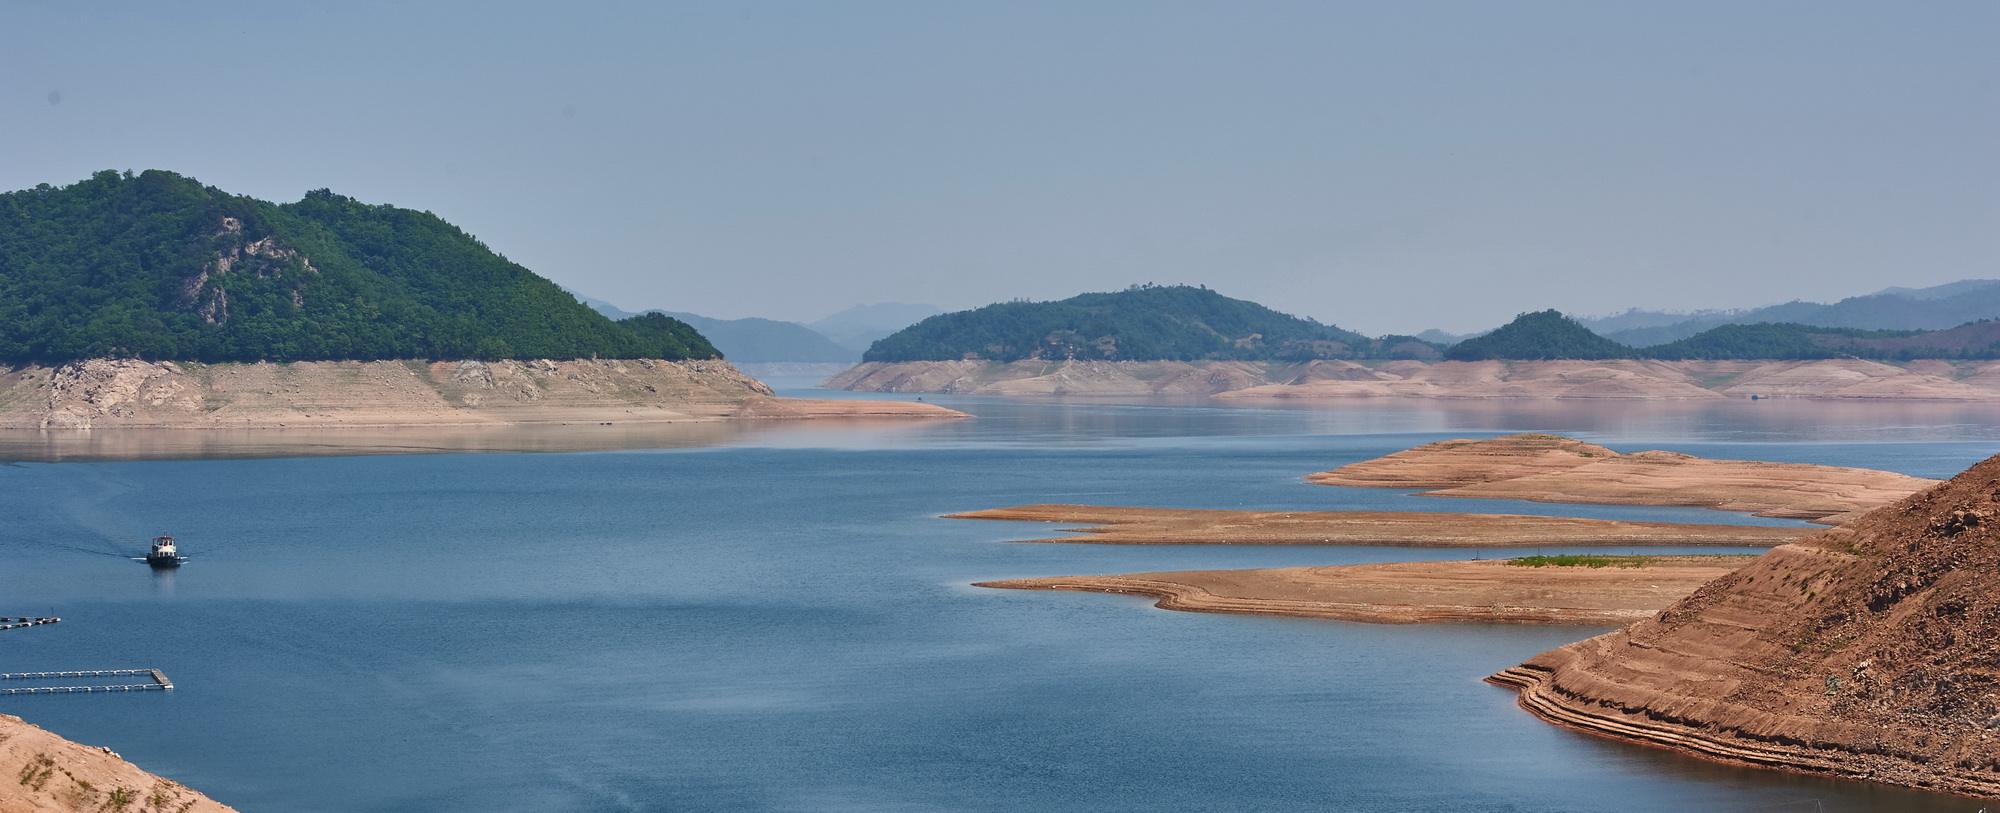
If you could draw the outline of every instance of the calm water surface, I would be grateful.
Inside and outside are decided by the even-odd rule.
[[[1469,551],[1282,547],[1154,548],[1004,544],[1047,527],[936,519],[943,512],[1052,500],[1164,506],[1488,510],[1692,521],[1776,522],[1696,510],[1469,501],[1306,485],[1301,475],[1443,437],[1526,429],[1567,431],[1614,447],[1872,466],[1944,477],[2000,449],[2000,413],[1988,407],[1830,407],[1805,404],[1452,406],[1366,403],[1329,408],[938,399],[981,418],[925,425],[767,427],[655,444],[668,449],[331,457],[318,439],[196,450],[250,458],[16,463],[0,467],[0,614],[59,614],[61,625],[0,633],[0,670],[160,666],[180,687],[168,694],[7,698],[0,709],[125,756],[247,811],[1082,810],[1979,810],[1964,800],[1725,767],[1571,734],[1531,719],[1481,676],[1599,630],[1584,627],[1388,626],[1165,612],[1120,596],[977,590],[972,580],[1043,575],[1466,557]],[[125,558],[161,531],[177,533],[195,562],[159,575]],[[0,436],[0,451],[20,460],[90,457],[72,441]],[[502,449],[435,438],[426,449]],[[526,449],[602,449],[542,439]]]

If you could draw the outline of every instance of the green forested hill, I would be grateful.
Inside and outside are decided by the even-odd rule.
[[[136,175],[106,171],[67,187],[47,186],[0,194],[0,363],[51,362],[106,356],[211,361],[425,358],[713,358],[719,354],[696,330],[668,317],[652,316],[613,322],[578,302],[558,286],[493,252],[474,238],[431,213],[363,203],[320,189],[296,203],[279,205],[222,192],[177,174],[154,170]]]
[[[1628,347],[1594,333],[1575,321],[1554,310],[1521,314],[1511,322],[1489,333],[1460,342],[1446,351],[1446,357],[1453,360],[1470,361],[1501,359],[1526,360],[1578,359],[1596,360],[1632,357],[1634,351]]]
[[[2000,359],[2000,321],[1979,321],[1944,330],[1869,330],[1821,327],[1790,323],[1733,324],[1716,327],[1677,341],[1646,348],[1633,348],[1596,334],[1553,310],[1522,315],[1510,324],[1484,336],[1466,340],[1446,351],[1446,357],[1456,360],[1517,359],[1595,359],[1718,360],[1806,360],[1856,358],[1889,361],[1928,359]]]
[[[1436,347],[1411,339],[1373,340],[1350,331],[1274,311],[1256,303],[1226,297],[1202,286],[1140,286],[1113,293],[1089,293],[1058,301],[1000,303],[968,311],[935,315],[878,341],[865,353],[864,360],[885,362],[974,358],[999,361],[1030,359],[1137,360],[1289,360],[1405,356],[1436,358]]]
[[[1979,321],[1944,330],[1924,331],[1866,330],[1821,327],[1786,323],[1730,325],[1708,330],[1689,338],[1642,350],[1649,357],[1663,359],[1818,359],[1847,357],[1889,361],[1923,359],[1992,359],[2000,356],[2000,321]]]

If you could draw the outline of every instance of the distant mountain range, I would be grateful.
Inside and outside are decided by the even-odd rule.
[[[1633,346],[1616,338],[1640,330],[1689,329],[1687,315],[1634,311],[1606,320],[1577,320],[1554,310],[1523,314],[1500,328],[1447,345],[1399,335],[1375,338],[1283,313],[1198,286],[1137,286],[1118,292],[1085,294],[1053,302],[1016,301],[934,316],[879,340],[863,358],[868,362],[1074,360],[1141,361],[1298,361],[1315,359],[1520,360],[1805,360],[1847,357],[1887,360],[2000,358],[2000,320],[1972,320],[1937,329],[1871,329],[1786,322],[1711,325],[1679,339],[1650,346]],[[1894,289],[1829,305],[1801,303],[1734,313],[1724,319],[1802,313],[1828,320],[1908,319],[1923,325],[1981,312],[1985,301],[2000,294],[2000,282],[1970,281],[1922,289]],[[1637,326],[1607,337],[1588,328],[1589,323]]]
[[[1784,323],[1725,324],[1667,344],[1635,348],[1593,333],[1578,322],[1552,310],[1521,315],[1507,325],[1448,348],[1446,358],[1454,360],[1651,359],[1666,360],[1807,360],[1853,358],[1893,361],[1924,359],[2000,359],[2000,320],[1983,320],[1941,330],[1869,330]]]
[[[879,303],[851,307],[806,325],[858,354],[866,352],[873,343],[899,330],[945,311],[933,305],[900,303]]]
[[[919,320],[941,312],[936,306],[899,303],[881,303],[851,307],[809,324],[762,318],[721,319],[685,312],[653,311],[689,324],[702,333],[732,362],[761,364],[774,363],[852,363],[859,360],[873,342]],[[604,300],[574,293],[579,301],[609,318],[622,319],[638,315]]]
[[[717,319],[690,313],[667,312],[667,315],[692,325],[718,347],[733,362],[742,363],[811,362],[853,363],[860,358],[860,353],[837,343],[821,333],[798,323],[760,318]]]
[[[1440,348],[1411,337],[1394,336],[1376,340],[1338,327],[1281,313],[1256,303],[1227,297],[1205,287],[1148,285],[1107,293],[1089,293],[1053,302],[1016,301],[934,316],[875,342],[863,360],[881,362],[975,359],[1009,362],[1027,359],[1076,360],[1288,360],[1368,358],[1439,358]]]
[[[1938,330],[1986,319],[2000,319],[2000,280],[1966,280],[1925,288],[1888,288],[1872,294],[1847,298],[1830,304],[1795,301],[1771,306],[1738,310],[1677,313],[1633,309],[1613,316],[1578,319],[1579,323],[1604,336],[1635,347],[1647,347],[1685,339],[1712,328],[1733,324],[1786,323],[1819,327],[1871,330]]]

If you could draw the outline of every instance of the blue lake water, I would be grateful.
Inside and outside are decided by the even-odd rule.
[[[1699,510],[1455,500],[1304,484],[1301,475],[1443,437],[1517,430],[1560,430],[1622,449],[1669,448],[1707,455],[1864,465],[1945,477],[2000,449],[2000,412],[1988,407],[1783,404],[1454,406],[1376,402],[1314,408],[933,398],[980,416],[948,424],[763,426],[636,450],[307,457],[324,446],[259,443],[245,458],[15,463],[0,467],[0,615],[60,614],[61,625],[0,632],[0,670],[159,666],[179,684],[173,693],[0,698],[0,709],[121,755],[248,811],[1088,810],[1979,810],[1971,801],[1717,765],[1569,733],[1532,719],[1482,676],[1598,629],[1478,625],[1389,626],[1157,611],[1142,601],[1105,595],[979,590],[970,581],[1043,575],[1470,557],[1470,551],[1364,548],[1017,545],[1048,526],[937,519],[944,512],[1044,501],[1229,508],[1480,510],[1693,521],[1777,522]],[[194,562],[159,575],[129,560],[157,532],[177,533]],[[0,446],[32,459],[47,439],[15,437]]]

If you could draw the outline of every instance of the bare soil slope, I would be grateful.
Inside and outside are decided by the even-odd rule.
[[[985,395],[1150,396],[1212,396],[1253,399],[1335,399],[1395,397],[1462,399],[1594,399],[1705,400],[1752,397],[1852,400],[2000,401],[2000,361],[1920,361],[1892,363],[1849,359],[1807,361],[1493,361],[1461,362],[1320,360],[1311,362],[1030,360],[1007,363],[973,360],[862,363],[828,380],[825,386],[858,391],[897,392],[938,392]]]
[[[556,422],[680,422],[752,417],[959,417],[963,414],[930,404],[878,401],[820,401],[774,398],[768,387],[721,361],[579,360],[418,362],[406,361],[205,364],[99,359],[58,366],[0,370],[0,429],[86,429],[100,427],[233,428],[508,424]]]
[[[1839,776],[1982,796],[2000,796],[2000,593],[1993,584],[2000,567],[2000,457],[1995,457],[1946,482],[1798,543],[1778,547],[1744,568],[1710,583],[1650,620],[1537,656],[1490,679],[1520,689],[1522,706],[1550,721],[1602,735],[1661,746],[1723,761]]]
[[[1573,566],[1523,567],[1500,561],[1457,561],[1061,577],[982,582],[978,586],[1015,589],[1075,590],[1151,596],[1159,599],[1157,607],[1176,610],[1277,615],[1384,623],[1457,622],[1572,624],[1620,624],[1642,619],[1751,560],[1743,556],[1687,557],[1645,557],[1642,566]]]
[[[1870,469],[1773,462],[1705,459],[1671,452],[1649,451],[1626,454],[1561,436],[1527,434],[1480,440],[1445,440],[1308,476],[1311,482],[1327,485],[1430,489],[1426,494],[1556,502],[1698,506],[1834,524],[1936,484],[1934,480]]]
[[[124,813],[222,813],[233,810],[185,786],[145,772],[106,749],[85,746],[60,737],[11,715],[0,714],[0,813],[98,813],[115,810]]]

